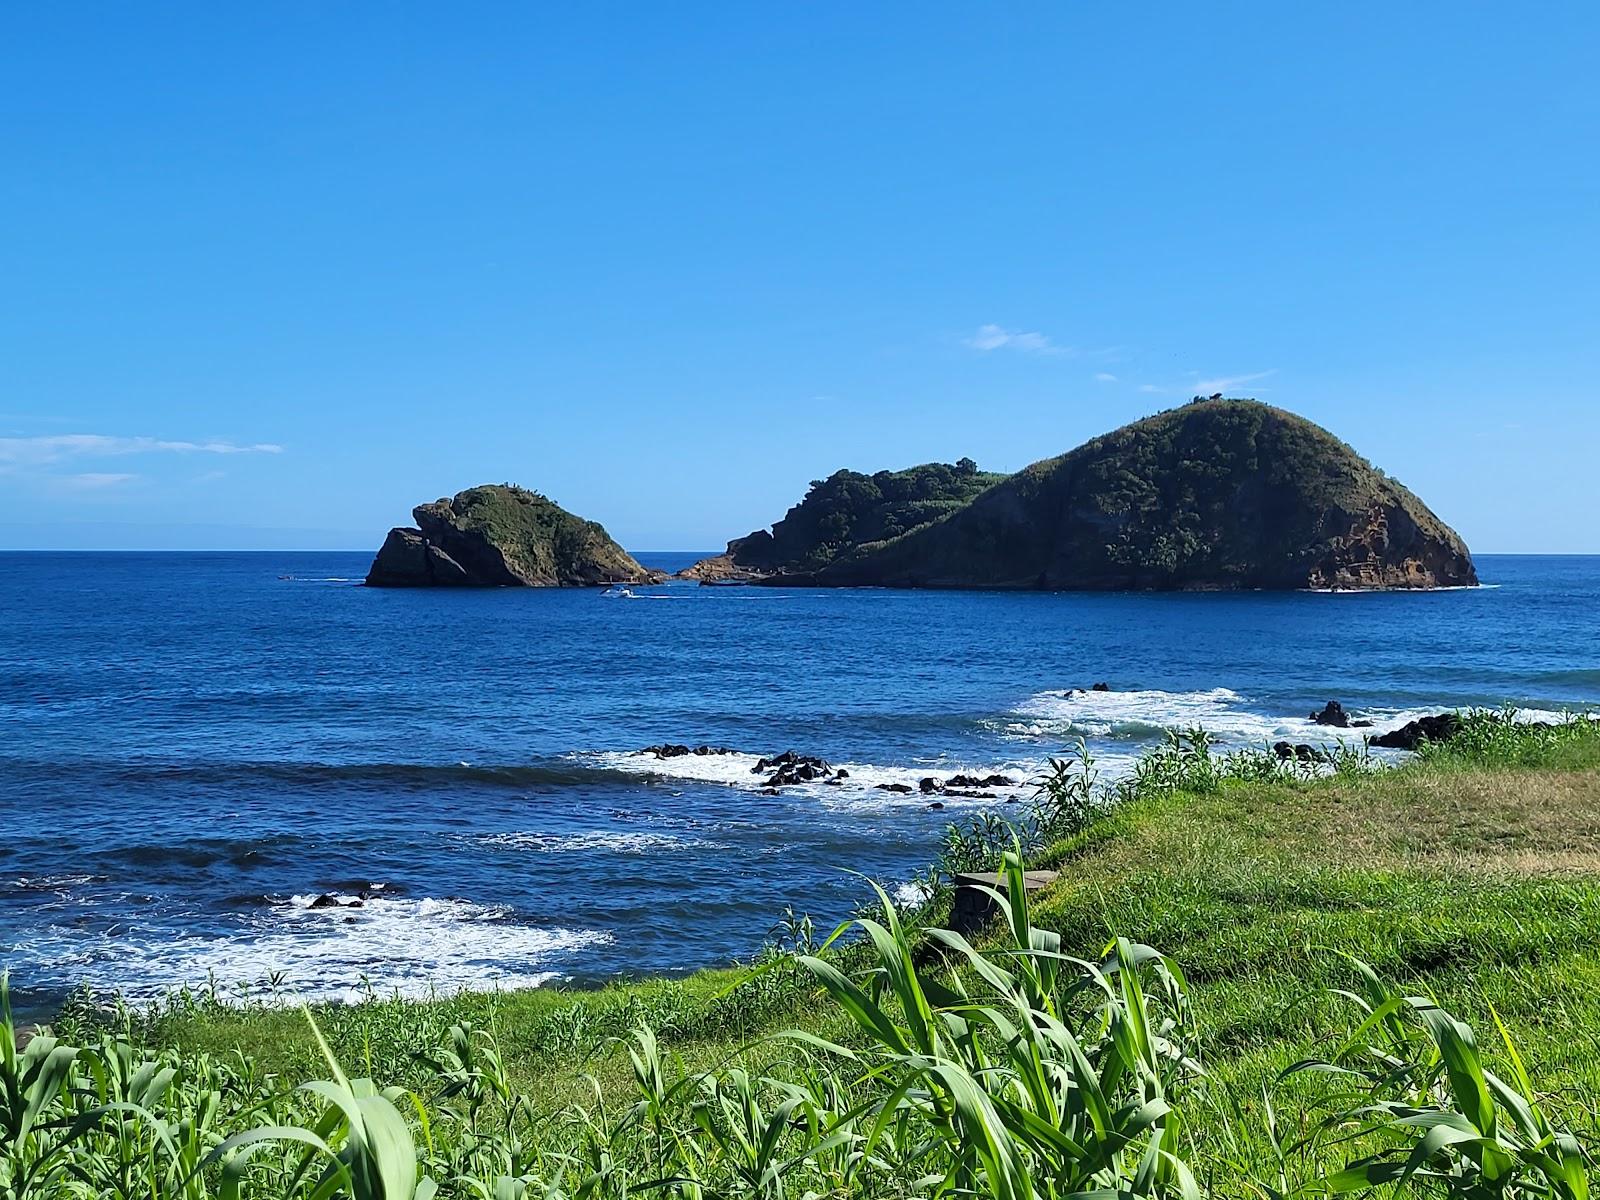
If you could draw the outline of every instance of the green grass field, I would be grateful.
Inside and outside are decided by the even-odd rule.
[[[315,1009],[327,1052],[300,1010],[189,997],[116,1019],[69,1009],[54,1032],[80,1053],[49,1080],[35,1042],[36,1118],[24,1122],[26,1062],[11,1055],[0,1123],[0,1195],[227,1196],[411,1196],[414,1191],[509,1200],[526,1195],[822,1196],[1313,1195],[1385,1191],[1414,1154],[1420,1195],[1587,1196],[1600,1119],[1600,722],[1535,728],[1480,714],[1454,739],[1393,770],[1347,754],[1322,778],[1262,754],[1216,756],[1199,740],[1179,741],[1113,794],[1090,789],[1080,771],[1029,831],[1028,865],[1056,867],[1059,880],[974,943],[932,933],[949,900],[943,891],[919,914],[885,913],[819,952],[800,927],[755,966],[576,993],[557,990]],[[158,1093],[134,1100],[139,1062],[172,1075]],[[329,1054],[347,1073],[397,1088],[384,1097],[334,1075]],[[303,1079],[327,1080],[319,1094],[289,1090]],[[987,851],[956,838],[966,863]],[[280,1140],[245,1141],[263,1124]]]

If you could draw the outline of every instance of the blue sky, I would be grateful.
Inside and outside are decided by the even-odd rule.
[[[11,5],[0,19],[0,216],[0,547],[370,547],[416,503],[482,481],[517,480],[598,521],[632,549],[708,548],[777,518],[818,475],[971,455],[987,468],[1014,469],[1197,392],[1256,395],[1322,422],[1409,485],[1482,552],[1600,552],[1594,509],[1600,363],[1600,9],[1592,5],[1387,4],[282,5]]]

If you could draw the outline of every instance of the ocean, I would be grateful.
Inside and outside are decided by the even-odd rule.
[[[944,825],[999,801],[947,800],[944,810],[876,785],[975,772],[1026,780],[1079,736],[1110,778],[1174,726],[1205,725],[1227,746],[1331,737],[1307,717],[1330,698],[1388,728],[1424,711],[1482,704],[1554,712],[1600,704],[1600,557],[1480,556],[1484,589],[1416,594],[1040,594],[704,588],[678,583],[611,594],[588,590],[396,591],[360,588],[369,553],[0,553],[0,956],[20,1008],[43,1012],[80,984],[142,1000],[187,984],[240,994],[343,998],[683,972],[755,953],[787,906],[829,924],[868,897],[864,875],[898,887],[929,863]],[[762,795],[756,757],[792,748],[846,767],[850,779]],[[732,747],[739,753],[658,760],[637,751],[662,741]],[[696,555],[639,555],[648,564],[674,570]],[[311,906],[323,894],[365,899],[359,908]]]

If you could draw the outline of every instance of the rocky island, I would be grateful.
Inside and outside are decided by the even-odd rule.
[[[820,483],[772,529],[730,543],[725,569],[747,572],[754,581],[784,585],[1091,590],[1415,589],[1476,585],[1476,572],[1466,544],[1413,494],[1327,431],[1302,417],[1255,401],[1213,396],[1140,420],[1006,478],[966,472],[972,495],[948,487],[926,501],[890,502],[881,485],[876,496],[859,481],[887,478],[842,472]]]
[[[572,514],[540,494],[509,484],[479,486],[413,509],[416,526],[391,529],[364,582],[371,587],[553,587],[655,582],[662,576],[641,566],[608,535],[602,526]]]
[[[974,461],[965,457],[954,464],[928,463],[898,471],[879,471],[870,475],[843,469],[824,479],[813,481],[805,497],[769,530],[758,530],[729,543],[726,552],[700,561],[678,575],[705,583],[753,582],[816,572],[863,547],[906,535],[958,510],[1007,476],[980,470]]]

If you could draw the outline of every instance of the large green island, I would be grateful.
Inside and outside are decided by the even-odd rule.
[[[1405,589],[1472,586],[1478,579],[1467,545],[1411,492],[1322,428],[1296,415],[1258,402],[1216,396],[1148,417],[1007,477],[981,474],[968,463],[865,476],[844,471],[819,483],[771,530],[752,533],[686,574],[710,582],[734,579],[789,585],[1096,590]]]

